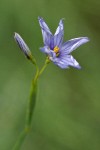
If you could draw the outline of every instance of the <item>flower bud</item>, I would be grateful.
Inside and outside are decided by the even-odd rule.
[[[30,50],[26,43],[25,42],[22,38],[18,33],[15,33],[14,36],[14,38],[19,47],[28,59],[32,59],[32,55]]]

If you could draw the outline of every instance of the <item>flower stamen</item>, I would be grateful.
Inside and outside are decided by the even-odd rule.
[[[56,54],[57,57],[59,54],[59,47],[57,46],[55,46],[53,50]]]

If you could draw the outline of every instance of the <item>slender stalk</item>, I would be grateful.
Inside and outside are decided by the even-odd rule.
[[[39,77],[41,75],[47,66],[50,62],[49,58],[47,56],[45,63],[39,72]]]
[[[31,128],[31,126],[32,118],[36,102],[37,87],[37,84],[39,76],[41,75],[47,66],[50,61],[48,58],[47,58],[44,65],[41,69],[40,71],[36,63],[34,63],[35,61],[31,59],[31,62],[35,65],[36,69],[36,73],[35,76],[32,81],[30,96],[29,102],[26,115],[26,121],[24,130],[23,130],[14,146],[12,150],[20,150],[22,144],[25,138],[29,132]]]
[[[30,99],[27,111],[26,120],[25,130],[28,131],[30,130],[31,126],[32,119],[33,113],[35,107],[36,101],[37,88],[37,84],[39,76],[41,75],[47,66],[50,61],[48,58],[47,58],[44,65],[40,71],[38,67],[36,64],[36,69],[37,69],[35,77],[33,78],[31,90],[30,97]]]
[[[14,146],[12,149],[13,150],[20,150],[22,144],[25,138],[29,132],[30,131],[32,118],[33,112],[35,106],[36,100],[37,83],[39,70],[37,66],[36,67],[36,74],[34,79],[33,77],[31,89],[29,102],[26,115],[26,121],[25,126],[19,137]]]
[[[24,131],[26,130],[23,130],[19,137],[12,150],[19,150],[20,149],[23,142],[27,134],[28,133]]]
[[[26,131],[30,130],[31,126],[32,119],[33,113],[35,106],[36,102],[37,88],[37,84],[39,71],[38,69],[37,72],[34,79],[33,79],[31,88],[30,97],[30,98],[27,110],[26,119],[26,123],[25,127]]]

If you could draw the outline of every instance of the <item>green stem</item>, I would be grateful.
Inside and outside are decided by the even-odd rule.
[[[36,66],[37,71],[35,77],[32,82],[32,86],[30,95],[30,99],[27,111],[26,122],[26,123],[25,127],[27,131],[30,130],[31,126],[32,119],[33,113],[35,106],[36,100],[37,88],[37,84],[39,76],[41,75],[47,66],[50,61],[48,58],[47,58],[44,65],[40,71],[37,65]]]
[[[41,75],[47,66],[50,61],[48,58],[47,58],[44,65],[40,71],[38,67],[36,64],[35,62],[34,64],[34,60],[31,60],[31,62],[35,65],[36,69],[36,74],[32,81],[32,83],[30,95],[29,104],[27,109],[26,118],[25,128],[24,129],[20,135],[20,136],[14,146],[12,150],[20,150],[22,144],[25,138],[29,132],[31,127],[32,118],[36,102],[37,87],[37,84],[39,76]]]
[[[15,144],[12,150],[20,150],[22,144],[25,138],[29,132],[30,131],[32,118],[33,112],[35,106],[36,100],[37,83],[39,71],[38,66],[36,66],[36,74],[34,79],[32,80],[32,84],[31,89],[29,102],[26,115],[26,121],[24,130],[23,130]]]
[[[27,134],[27,133],[24,129],[23,131],[20,135],[12,150],[19,150]]]
[[[26,123],[25,127],[27,131],[30,130],[31,124],[33,113],[35,106],[36,102],[37,88],[38,74],[40,72],[37,72],[35,78],[33,79],[31,88],[30,97],[29,103],[26,116]]]
[[[40,71],[39,72],[39,77],[41,75],[47,66],[50,62],[49,58],[47,57],[44,65]]]

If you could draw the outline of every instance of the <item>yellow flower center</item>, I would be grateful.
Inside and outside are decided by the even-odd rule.
[[[59,54],[59,47],[57,46],[55,46],[53,50],[56,54],[57,57]]]

